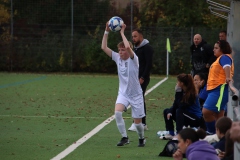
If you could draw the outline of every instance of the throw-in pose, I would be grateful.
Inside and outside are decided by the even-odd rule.
[[[108,36],[110,30],[106,22],[106,26],[102,41],[102,45],[101,47],[104,52],[116,62],[117,67],[118,71],[119,83],[119,87],[118,94],[115,106],[115,117],[117,126],[120,133],[123,136],[117,146],[122,146],[129,143],[129,139],[126,132],[125,123],[123,119],[122,114],[128,105],[131,105],[132,115],[139,139],[139,147],[144,147],[145,143],[144,134],[144,128],[142,124],[142,119],[145,115],[144,110],[144,103],[143,98],[142,91],[138,77],[139,67],[139,63],[138,58],[132,49],[132,44],[125,38],[124,31],[126,27],[124,23],[120,32],[123,42],[118,43],[118,53],[113,51],[107,46],[107,42]]]

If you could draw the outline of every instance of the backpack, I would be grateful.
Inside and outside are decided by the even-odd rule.
[[[172,157],[172,156],[176,151],[178,148],[177,144],[178,146],[178,140],[169,140],[166,144],[162,152],[160,152],[159,156]]]

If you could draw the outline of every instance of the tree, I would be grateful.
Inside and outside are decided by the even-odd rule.
[[[8,6],[10,6],[9,0],[2,0],[0,3],[0,42],[2,42],[4,44],[8,43],[10,40],[10,32],[9,34],[10,30],[9,31],[10,18],[11,16],[9,10],[10,10]]]
[[[201,27],[226,26],[226,20],[220,18],[212,15],[209,10],[208,7],[210,5],[205,2],[207,1],[191,0],[192,1],[186,0],[170,0],[172,1],[166,0],[152,0],[150,1],[146,0],[142,0],[143,6],[141,12],[144,16],[142,17],[142,21],[143,25],[152,26],[150,25],[155,25],[164,27],[169,26],[174,27],[172,26],[181,27],[194,27],[196,26]]]

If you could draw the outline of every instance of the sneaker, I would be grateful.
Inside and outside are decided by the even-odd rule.
[[[125,144],[129,144],[129,140],[128,137],[122,137],[122,138],[118,144],[116,145],[119,146],[124,146]]]
[[[148,130],[148,129],[147,125],[144,125],[144,130]]]
[[[169,131],[158,131],[157,134],[158,137],[163,137],[167,134],[169,134]]]
[[[174,136],[171,135],[171,134],[168,134],[158,137],[163,140],[172,140]]]
[[[133,122],[131,126],[128,130],[129,131],[137,131],[134,123]]]
[[[146,139],[144,137],[143,139],[139,139],[139,143],[138,147],[144,147],[146,142]]]

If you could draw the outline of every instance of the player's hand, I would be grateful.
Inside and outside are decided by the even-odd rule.
[[[172,115],[173,114],[169,113],[168,112],[167,116],[168,121]]]
[[[207,62],[206,67],[207,68],[211,67],[210,66]]]
[[[178,149],[173,155],[174,160],[182,160],[183,159],[183,155],[180,149]]]
[[[126,26],[123,22],[122,27],[120,31],[121,32],[123,33],[126,27]]]
[[[107,21],[105,29],[105,31],[108,31],[109,33],[110,29],[108,25],[109,22]]]
[[[144,79],[142,78],[139,79],[140,84],[143,84],[144,83]]]
[[[226,83],[228,84],[233,80],[231,78],[226,78]]]
[[[220,159],[224,158],[225,154],[225,152],[220,151],[218,155],[218,156]]]

